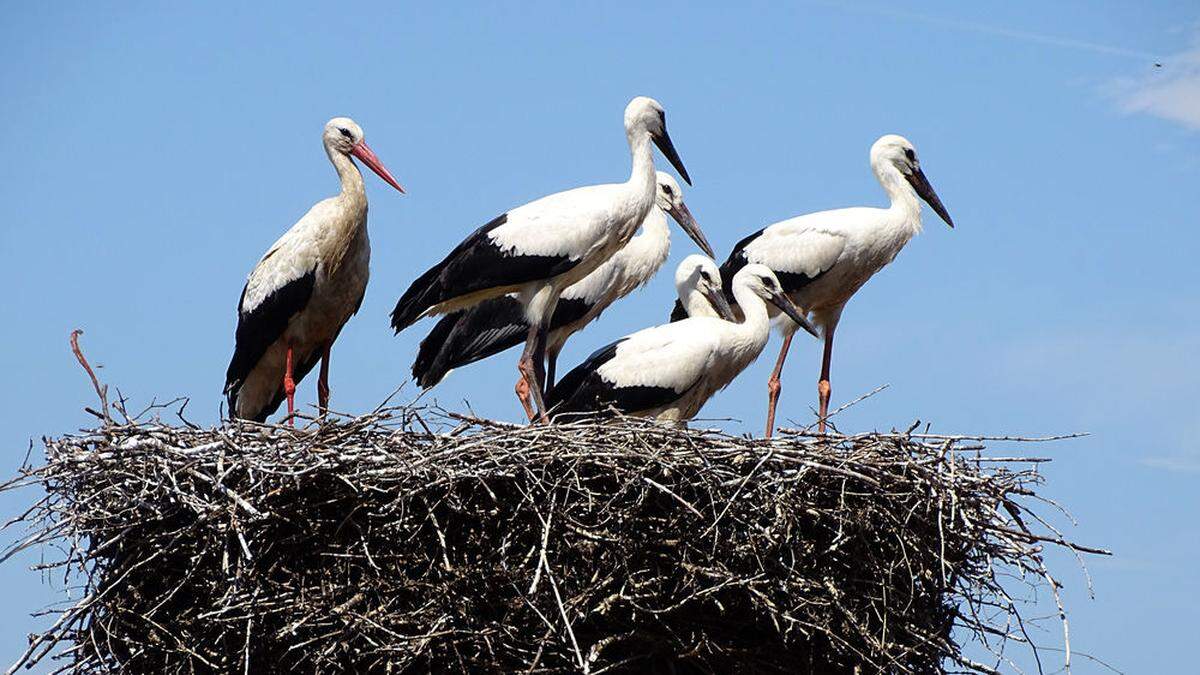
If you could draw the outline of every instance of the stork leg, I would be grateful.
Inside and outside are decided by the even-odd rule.
[[[523,371],[515,386],[515,392],[522,405],[529,422],[533,423],[538,416],[532,405],[530,397],[530,388],[526,380]]]
[[[825,433],[826,421],[828,414],[828,407],[831,393],[830,374],[830,369],[834,332],[836,321],[825,325],[824,346],[820,379],[818,384],[819,404],[819,410],[818,433]]]
[[[544,424],[549,422],[545,407],[544,400],[545,364],[544,366],[546,329],[540,325],[530,325],[524,352],[518,364],[518,369],[531,393],[538,417]]]
[[[558,356],[561,349],[561,346],[547,348],[547,354],[546,389],[548,390],[553,387],[556,381],[556,365]]]
[[[772,437],[775,424],[775,416],[776,408],[781,389],[780,376],[794,333],[789,333],[784,336],[780,352],[774,369],[768,381],[769,402],[765,435],[768,439]]]
[[[283,385],[288,407],[288,424],[294,428],[295,425],[294,418],[295,409],[294,404],[294,396],[296,388],[293,376],[293,350],[292,346],[289,342],[286,347],[285,367],[285,371],[283,379]]]
[[[322,356],[317,386],[319,410],[319,414],[323,416],[328,412],[328,408],[330,393],[330,389],[328,379],[331,344],[327,344],[324,349]]]

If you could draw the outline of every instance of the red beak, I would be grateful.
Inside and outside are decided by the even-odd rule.
[[[379,176],[386,182],[402,193],[406,192],[402,187],[382,163],[375,153],[363,141],[354,146],[351,150],[351,154],[362,162]]]

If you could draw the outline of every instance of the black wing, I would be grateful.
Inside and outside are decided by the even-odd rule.
[[[614,409],[624,413],[636,413],[672,403],[682,395],[672,388],[641,385],[619,386],[604,380],[596,370],[614,357],[623,339],[600,348],[578,366],[565,375],[546,395],[546,404],[555,414],[570,413],[588,413],[611,414]]]
[[[524,342],[528,335],[528,326],[521,303],[509,295],[483,302],[469,309],[452,313],[441,319],[422,342],[412,370],[414,378],[422,388],[432,387],[442,380],[450,370],[467,365],[499,353]],[[559,300],[549,326],[551,331],[571,324],[585,316],[592,305],[581,299],[565,298]]]
[[[417,321],[425,311],[443,302],[479,291],[493,288],[513,286],[554,277],[573,268],[579,261],[566,256],[521,255],[515,252],[504,252],[487,234],[507,222],[507,214],[503,214],[475,231],[439,263],[428,270],[414,281],[396,304],[391,316],[393,328],[397,333]]]
[[[723,291],[730,302],[733,303],[732,288],[732,280],[734,275],[749,263],[746,256],[745,247],[765,231],[761,229],[744,238],[737,243],[724,263],[720,266],[719,271],[721,276]]]
[[[690,318],[681,300],[677,299],[670,313],[669,322],[672,323],[688,318]]]
[[[251,310],[241,311],[249,283],[244,287],[238,304],[239,314],[235,336],[235,350],[227,370],[225,391],[231,416],[236,410],[237,395],[242,384],[270,346],[282,336],[291,318],[307,305],[312,295],[316,277],[316,268],[274,290]]]

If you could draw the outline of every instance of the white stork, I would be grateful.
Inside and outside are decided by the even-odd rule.
[[[263,422],[287,398],[289,421],[293,424],[295,385],[321,360],[318,388],[319,408],[327,409],[329,396],[328,373],[331,346],[346,321],[359,309],[368,279],[370,250],[366,225],[367,203],[362,176],[351,157],[355,157],[403,194],[403,189],[363,140],[363,130],[352,120],[340,116],[326,123],[321,140],[341,182],[341,193],[317,203],[268,250],[249,275],[239,301],[235,349],[227,371],[225,389],[230,416]]]
[[[417,278],[399,300],[392,314],[392,325],[397,333],[425,316],[466,309],[486,300],[516,292],[529,327],[518,369],[533,394],[539,417],[546,422],[544,399],[546,333],[561,291],[587,276],[627,244],[655,204],[656,180],[651,144],[655,143],[688,184],[692,183],[667,133],[663,107],[653,99],[637,96],[625,108],[624,123],[633,163],[628,182],[584,187],[557,193],[505,212],[470,235],[444,259]],[[712,250],[694,222],[681,222],[682,228],[706,250]]]
[[[693,317],[642,330],[600,349],[566,375],[547,395],[546,400],[554,414],[616,411],[667,421],[685,421],[695,416],[712,395],[722,389],[759,356],[767,341],[771,326],[767,306],[768,300],[789,317],[815,332],[784,292],[774,273],[763,265],[747,265],[740,270],[732,281],[732,292],[744,317],[740,323],[706,316]],[[701,289],[716,307],[723,293],[717,286],[702,283]]]
[[[674,280],[678,298],[677,303],[681,315],[677,317],[672,313],[671,322],[693,317],[713,317],[731,321],[738,320],[723,293],[714,293],[711,289],[719,289],[723,287],[718,266],[710,257],[698,254],[692,254],[683,259],[676,269]]]
[[[775,272],[792,301],[812,314],[813,322],[822,328],[824,347],[819,384],[819,432],[824,432],[830,395],[830,365],[834,333],[846,302],[868,279],[893,260],[908,241],[921,230],[921,198],[952,228],[953,222],[922,170],[911,142],[898,135],[884,135],[873,144],[870,153],[871,168],[890,199],[889,208],[848,208],[814,213],[775,223],[739,241],[720,271],[727,279],[748,263],[762,263]],[[782,348],[768,384],[769,396],[766,435],[771,437],[774,427],[775,410],[781,388],[780,374],[797,324],[782,317],[777,324],[783,336]]]
[[[684,201],[681,188],[671,175],[658,171],[656,202],[642,223],[641,232],[585,278],[563,290],[547,328],[547,389],[554,384],[557,358],[567,340],[599,317],[610,305],[644,285],[657,273],[669,255],[670,233],[666,215],[695,230],[694,219]],[[414,378],[423,389],[437,384],[452,370],[497,354],[523,342],[530,330],[521,304],[516,294],[508,294],[447,315],[441,319],[422,342],[412,369]],[[518,396],[532,420],[533,416],[525,380],[522,376],[517,383]],[[714,276],[717,268],[710,258],[699,256],[710,262]]]

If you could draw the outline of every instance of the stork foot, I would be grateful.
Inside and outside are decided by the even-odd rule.
[[[826,420],[828,416],[828,407],[831,394],[831,383],[827,380],[822,380],[818,382],[819,404],[819,410],[818,433],[824,434],[826,431]]]
[[[780,394],[782,388],[780,380],[776,377],[771,377],[768,382],[768,390],[769,398],[767,420],[765,434],[765,438],[772,438],[775,426],[775,416],[777,404]]]
[[[530,386],[522,373],[515,386],[515,392],[523,408],[529,422],[533,423],[538,416],[532,405],[530,395]]]
[[[295,411],[294,398],[296,387],[293,375],[293,352],[292,347],[288,345],[286,353],[285,370],[283,381],[283,385],[288,407],[288,422],[291,427],[295,427],[294,415]]]

